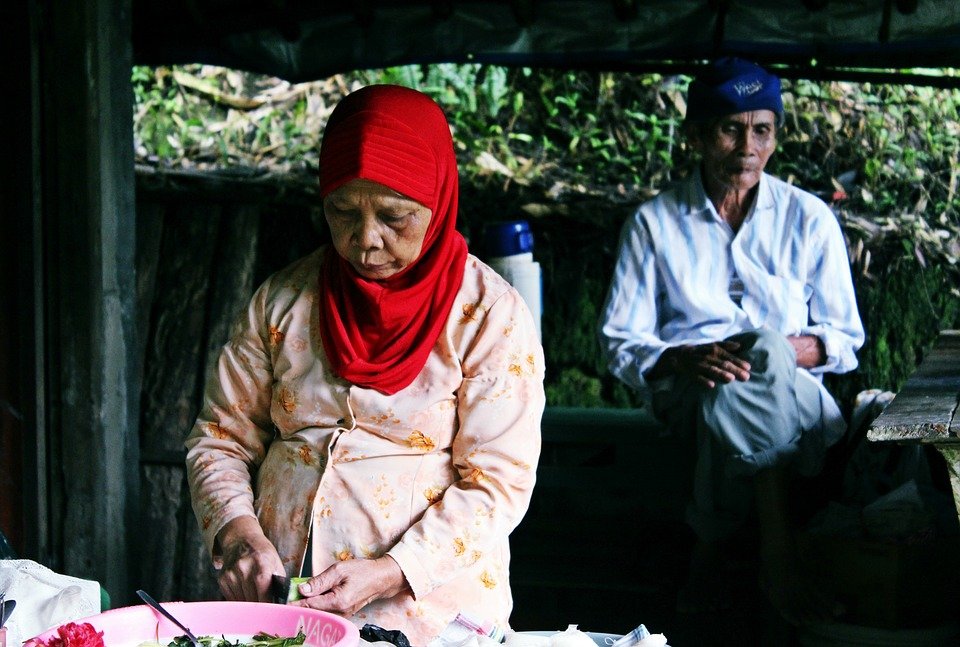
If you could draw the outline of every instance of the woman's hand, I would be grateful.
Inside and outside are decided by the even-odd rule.
[[[708,388],[714,388],[718,382],[726,383],[749,380],[750,363],[734,354],[740,349],[740,343],[729,341],[671,347],[663,352],[655,365],[646,375],[646,379],[656,379],[672,375],[689,375]]]
[[[377,599],[393,597],[409,587],[398,564],[390,557],[386,555],[376,559],[352,559],[336,563],[299,586],[299,592],[304,598],[290,604],[308,607],[347,616],[353,615],[363,607]]]
[[[272,574],[285,574],[285,570],[276,549],[264,534],[257,520],[252,517],[245,516],[236,518],[227,523],[218,533],[217,540],[222,552],[223,565],[218,577],[220,590],[226,599],[232,601],[252,601],[267,602],[272,601],[269,590]]]

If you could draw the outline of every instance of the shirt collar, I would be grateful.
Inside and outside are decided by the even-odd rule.
[[[690,191],[686,192],[683,208],[686,213],[690,215],[709,213],[715,218],[719,219],[719,215],[706,194],[699,163],[697,164],[693,173],[689,187]],[[774,199],[769,175],[763,171],[760,178],[756,199],[747,216],[746,220],[750,219],[754,212],[774,209]]]

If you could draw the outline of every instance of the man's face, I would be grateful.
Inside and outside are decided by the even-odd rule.
[[[757,185],[767,162],[776,147],[776,114],[770,110],[758,110],[724,116],[701,128],[694,128],[689,142],[702,156],[705,183],[709,188],[728,191],[748,191]]]

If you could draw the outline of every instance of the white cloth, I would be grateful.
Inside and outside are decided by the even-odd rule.
[[[24,641],[60,624],[98,614],[100,610],[100,587],[98,582],[59,574],[38,563],[28,560],[0,560],[0,588],[4,593],[6,600],[16,600],[16,606],[7,623],[7,647],[19,647]]]
[[[743,331],[766,327],[787,335],[816,335],[823,341],[827,357],[825,364],[808,371],[819,382],[824,372],[844,373],[857,367],[856,351],[865,339],[857,307],[845,243],[837,218],[823,201],[772,176],[762,174],[755,202],[737,233],[724,221],[706,196],[699,171],[641,206],[622,228],[618,258],[602,315],[600,342],[612,374],[647,395],[651,387],[643,377],[667,347],[718,341]],[[744,292],[739,306],[729,295],[730,280],[735,274],[743,281]],[[821,385],[825,399],[833,400]]]

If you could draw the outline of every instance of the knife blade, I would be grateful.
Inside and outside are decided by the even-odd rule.
[[[269,590],[273,603],[278,604],[286,604],[291,584],[290,578],[282,575],[274,574],[271,578],[270,588]]]
[[[272,574],[269,591],[273,603],[283,604],[303,598],[299,593],[298,586],[309,579],[308,577],[289,577],[282,575]]]
[[[4,627],[7,621],[17,604],[15,600],[8,600],[4,599],[0,605],[0,628]]]

